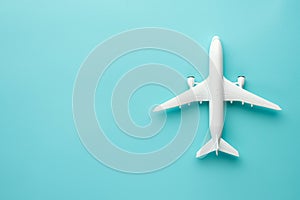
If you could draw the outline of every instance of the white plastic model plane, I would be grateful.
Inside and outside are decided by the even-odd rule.
[[[189,104],[192,102],[196,102],[209,101],[210,126],[210,131],[211,139],[197,152],[196,157],[201,157],[211,152],[215,151],[217,156],[219,151],[239,157],[238,151],[221,138],[224,122],[224,102],[228,101],[232,103],[234,101],[239,101],[243,104],[246,103],[263,107],[276,110],[282,110],[279,106],[247,91],[243,89],[245,78],[244,76],[239,76],[236,83],[231,82],[223,76],[223,58],[221,42],[218,36],[214,36],[211,43],[209,54],[210,59],[209,66],[209,74],[208,78],[200,83],[195,83],[193,75],[186,79],[190,89],[154,108],[154,112],[163,110],[179,106],[180,107],[185,104]]]

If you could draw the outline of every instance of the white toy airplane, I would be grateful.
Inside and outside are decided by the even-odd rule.
[[[276,110],[282,110],[279,106],[247,91],[243,89],[245,78],[244,76],[239,76],[237,83],[232,83],[223,76],[223,59],[221,42],[218,36],[214,36],[211,42],[209,56],[210,56],[209,69],[209,74],[208,78],[200,83],[195,83],[193,75],[186,79],[190,89],[154,108],[153,112],[155,112],[179,106],[180,107],[185,104],[189,104],[192,102],[196,102],[209,101],[210,129],[211,139],[197,152],[196,157],[201,157],[211,152],[215,151],[217,156],[219,151],[239,157],[238,151],[221,138],[224,121],[224,102],[227,101],[231,102],[236,101],[240,101],[243,105],[245,102],[252,105],[255,105]]]

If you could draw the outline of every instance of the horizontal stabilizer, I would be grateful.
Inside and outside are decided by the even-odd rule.
[[[230,154],[234,156],[239,157],[239,155],[238,151],[229,144],[224,140],[221,137],[220,141],[219,150],[225,153]]]
[[[202,157],[211,152],[216,151],[216,155],[218,155],[218,151],[222,151],[223,152],[234,156],[239,157],[239,155],[238,151],[224,140],[221,138],[220,137],[219,144],[216,141],[210,140],[197,152],[196,156],[197,158]]]
[[[198,158],[203,156],[211,152],[216,150],[216,143],[211,139],[197,152],[196,157]]]

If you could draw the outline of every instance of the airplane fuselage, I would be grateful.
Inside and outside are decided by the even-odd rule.
[[[221,137],[224,123],[224,97],[223,74],[223,56],[221,43],[218,37],[214,37],[211,43],[209,53],[209,77],[208,82],[211,95],[211,100],[209,103],[209,117],[210,133],[213,141],[217,143],[217,148]]]

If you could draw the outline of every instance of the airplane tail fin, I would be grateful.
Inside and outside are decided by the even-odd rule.
[[[225,153],[230,154],[234,156],[239,157],[239,155],[238,151],[229,144],[224,140],[221,137],[220,140],[219,144],[211,139],[197,152],[196,157],[201,157],[211,152],[216,151],[217,156],[218,155],[218,151],[221,151]]]

